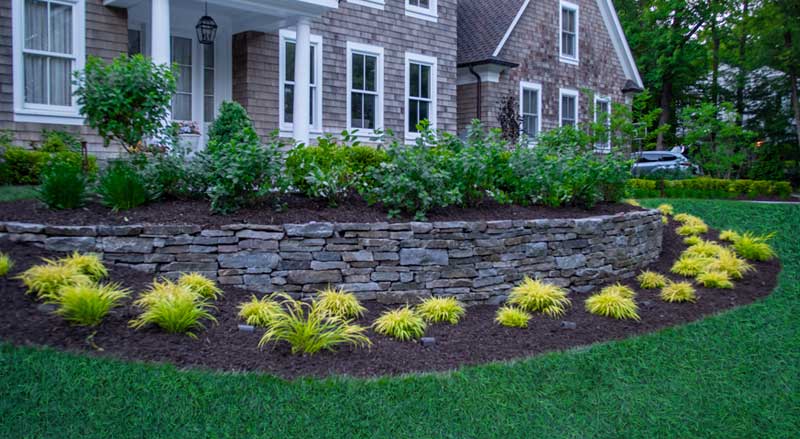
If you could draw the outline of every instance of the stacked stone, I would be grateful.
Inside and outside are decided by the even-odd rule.
[[[320,223],[273,225],[233,224],[207,230],[195,225],[60,226],[9,222],[0,223],[0,236],[18,242],[30,242],[56,252],[89,251],[102,253],[105,260],[111,263],[169,277],[192,270],[216,278],[220,283],[263,292],[282,291],[301,297],[313,295],[317,290],[330,285],[352,291],[364,300],[374,299],[387,303],[402,303],[433,295],[454,296],[465,302],[499,301],[525,276],[540,278],[583,294],[613,280],[632,277],[642,268],[659,257],[662,244],[663,226],[658,211],[635,211],[616,215],[576,219],[386,223]]]

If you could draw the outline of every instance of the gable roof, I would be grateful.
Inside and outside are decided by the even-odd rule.
[[[458,66],[491,62],[512,62],[517,60],[502,60],[498,58],[507,40],[515,28],[517,23],[527,8],[531,0],[458,0]],[[614,7],[611,0],[596,0],[613,45],[621,64],[627,80],[626,89],[634,90],[643,88],[643,84]]]

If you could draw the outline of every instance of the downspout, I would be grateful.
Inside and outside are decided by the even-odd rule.
[[[481,106],[482,98],[482,79],[480,75],[474,70],[474,66],[470,65],[469,68],[469,72],[476,78],[477,82],[477,100],[476,104],[477,114],[476,119],[480,120],[482,113],[482,104]]]

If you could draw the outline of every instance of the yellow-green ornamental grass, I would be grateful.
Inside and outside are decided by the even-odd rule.
[[[761,261],[768,261],[774,258],[776,254],[772,248],[767,242],[775,235],[773,234],[760,236],[747,232],[737,237],[733,244],[734,250],[741,256],[748,260]]]
[[[48,301],[57,305],[56,313],[71,323],[82,326],[95,326],[99,324],[112,308],[118,306],[120,301],[129,296],[130,292],[117,284],[104,284],[85,283],[76,285],[66,286],[60,289],[58,295]]]
[[[529,312],[540,312],[551,317],[556,317],[564,315],[567,307],[572,305],[565,290],[557,286],[525,277],[520,285],[514,288],[511,292],[508,299],[508,303]]]
[[[723,230],[720,234],[719,239],[723,241],[734,242],[741,236],[738,232],[729,229],[727,230]]]
[[[418,339],[423,336],[427,325],[423,317],[408,306],[407,306],[384,312],[373,324],[373,328],[377,333],[403,341]]]
[[[109,272],[102,262],[99,255],[91,253],[82,254],[76,251],[72,254],[59,260],[58,262],[70,267],[73,267],[90,278],[92,281],[98,281],[107,277]]]
[[[660,293],[660,298],[664,301],[672,303],[691,302],[696,302],[696,295],[695,290],[691,283],[687,282],[670,282],[665,286],[663,287]]]
[[[203,319],[216,323],[216,320],[209,310],[213,307],[208,300],[191,289],[163,278],[161,281],[154,281],[151,289],[141,294],[138,300],[133,303],[144,310],[138,317],[129,322],[130,326],[137,329],[153,324],[170,333],[184,333],[192,337],[196,338],[194,331],[204,329]]]
[[[0,277],[5,276],[10,272],[14,265],[14,263],[10,256],[4,253],[0,252]]]
[[[520,328],[527,328],[529,320],[531,319],[531,315],[527,312],[518,308],[510,306],[505,306],[498,309],[496,314],[495,321],[498,324],[502,326]]]
[[[636,199],[632,199],[628,198],[630,199],[623,199],[622,202],[629,205],[636,207],[641,207],[641,205]]]
[[[91,279],[87,276],[79,271],[78,267],[65,265],[54,261],[45,259],[45,264],[32,266],[27,270],[17,276],[27,288],[29,294],[35,294],[38,299],[54,299],[62,287],[87,283],[91,283]]]
[[[269,296],[265,296],[259,299],[253,294],[250,301],[240,303],[238,307],[239,311],[238,316],[244,320],[246,324],[253,326],[264,327],[269,327],[275,319],[283,310],[280,304],[274,300]]]
[[[699,274],[696,278],[697,282],[705,287],[712,288],[729,289],[733,288],[733,284],[730,280],[729,276],[726,272],[718,271],[707,271]]]
[[[633,299],[635,293],[627,287],[618,284],[613,286],[604,288],[600,292],[588,298],[585,303],[585,307],[587,311],[593,314],[618,319],[630,319],[639,320],[638,307]]]
[[[695,245],[703,241],[699,236],[689,236],[683,239],[684,244],[685,244],[690,246]]]
[[[724,247],[713,241],[706,241],[701,239],[696,243],[691,246],[685,250],[684,255],[694,257],[713,257],[717,256],[720,252],[724,250]]]
[[[650,271],[645,271],[637,276],[637,280],[641,288],[648,289],[654,289],[664,287],[667,283],[667,278],[664,276],[658,273]]]
[[[417,313],[424,318],[427,322],[432,323],[446,322],[455,325],[466,312],[462,304],[452,297],[432,297],[424,300],[416,307]]]
[[[669,216],[673,215],[674,211],[673,205],[669,204],[660,204],[657,208],[661,213],[661,214],[665,216]]]
[[[345,319],[356,319],[363,316],[367,310],[361,305],[359,301],[353,293],[329,287],[319,292],[317,299],[318,305],[321,309],[327,312],[331,315]]]
[[[707,270],[707,267],[712,264],[715,260],[714,258],[692,256],[683,254],[671,267],[671,272],[686,277],[694,277]]]
[[[691,236],[703,234],[708,232],[708,226],[701,218],[683,213],[673,216],[674,219],[682,224],[676,231],[680,236]]]
[[[177,284],[182,287],[186,288],[204,298],[211,300],[217,300],[223,293],[221,289],[217,286],[216,282],[201,274],[192,272],[183,274],[178,279]]]
[[[708,271],[718,271],[727,273],[731,279],[742,279],[745,274],[755,270],[755,268],[745,260],[738,257],[734,251],[725,248],[717,254],[715,259],[707,268]]]

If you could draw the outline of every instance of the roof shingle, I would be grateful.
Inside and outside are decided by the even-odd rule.
[[[461,65],[494,59],[493,53],[503,38],[523,4],[526,0],[458,0],[458,64]]]

